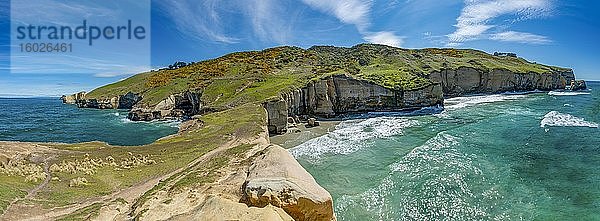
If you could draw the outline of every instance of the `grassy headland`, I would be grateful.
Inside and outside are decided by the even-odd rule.
[[[564,70],[566,69],[529,62],[521,58],[494,56],[478,50],[462,49],[403,49],[380,45],[362,44],[349,48],[318,46],[307,49],[295,47],[280,47],[257,51],[232,53],[218,58],[194,63],[175,69],[163,69],[139,74],[119,82],[101,87],[88,93],[85,98],[108,98],[124,94],[130,91],[141,94],[143,98],[142,103],[153,106],[170,95],[190,90],[203,92],[201,99],[206,106],[219,109],[235,107],[243,104],[263,101],[279,94],[283,91],[305,86],[309,81],[319,79],[334,74],[347,74],[359,79],[364,79],[388,88],[407,90],[419,89],[428,86],[432,83],[427,77],[430,73],[447,69],[455,69],[461,67],[471,67],[481,70],[504,69],[517,73],[549,73],[553,70]]]

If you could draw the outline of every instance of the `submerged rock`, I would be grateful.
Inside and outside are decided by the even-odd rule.
[[[313,177],[296,161],[288,151],[281,147],[276,145],[271,145],[259,156],[255,160],[249,170],[247,179],[242,188],[244,196],[241,201],[250,206],[263,207],[270,205],[281,208],[296,220],[323,220],[327,221],[335,219],[331,195],[315,181]]]

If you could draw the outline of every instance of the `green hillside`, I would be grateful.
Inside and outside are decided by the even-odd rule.
[[[409,90],[422,88],[433,83],[426,78],[430,73],[444,69],[455,69],[461,67],[470,67],[485,71],[493,69],[505,69],[519,73],[535,72],[540,73],[549,73],[553,70],[565,70],[561,68],[532,63],[520,58],[494,56],[481,51],[465,49],[403,49],[380,45],[362,44],[349,48],[326,46],[317,46],[307,49],[295,47],[279,47],[259,51],[239,52],[173,69],[165,69],[138,74],[122,81],[101,87],[89,93],[86,98],[109,98],[131,92],[143,94],[143,104],[154,105],[170,95],[190,90],[203,91],[202,101],[210,107],[219,108],[227,108],[264,100],[277,95],[281,92],[296,87],[302,87],[312,80],[319,79],[332,74],[348,74],[360,79],[364,79],[389,88]]]

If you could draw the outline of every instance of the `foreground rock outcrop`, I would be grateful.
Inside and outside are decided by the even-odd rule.
[[[242,188],[244,196],[241,201],[251,206],[258,207],[265,207],[270,205],[281,208],[296,220],[321,220],[325,221],[334,220],[332,197],[323,187],[319,186],[314,179],[291,155],[288,151],[276,145],[271,145],[259,156],[255,160],[252,164],[248,172],[248,177]]]
[[[283,209],[270,205],[261,208],[255,207],[250,207],[246,205],[228,200],[218,196],[210,196],[205,201],[201,207],[190,213],[173,217],[171,220],[179,220],[183,221],[194,220],[242,220],[251,221],[258,220],[281,221],[293,221],[294,219],[286,213]]]

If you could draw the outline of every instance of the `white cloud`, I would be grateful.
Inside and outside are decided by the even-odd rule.
[[[342,22],[346,24],[350,24],[356,26],[357,30],[363,35],[363,39],[371,43],[383,44],[396,47],[400,47],[403,42],[403,37],[397,36],[392,32],[387,31],[375,32],[369,32],[368,29],[370,25],[370,20],[369,15],[371,14],[373,2],[372,0],[301,0],[306,4],[315,9],[334,16]]]
[[[501,16],[508,15],[516,15],[517,18],[512,21],[517,21],[548,16],[551,12],[553,7],[550,0],[465,0],[466,5],[461,12],[460,16],[457,18],[456,31],[448,35],[448,44],[456,45],[466,41],[478,39],[484,37],[484,34],[498,25],[493,24],[493,20]]]
[[[177,30],[187,36],[197,40],[204,40],[208,39],[214,41],[224,43],[235,43],[239,40],[224,34],[221,25],[220,16],[216,9],[221,2],[218,0],[207,0],[200,3],[192,0],[181,0],[179,1],[157,1],[159,5],[167,15],[169,15],[176,26]]]
[[[280,4],[280,0],[260,0],[250,4],[245,0],[238,2],[238,6],[244,9],[251,23],[254,32],[262,41],[273,41],[280,44],[284,44],[287,43],[291,31],[290,29],[291,25],[289,25],[285,22],[290,22],[288,18],[284,18],[285,14],[285,8]]]
[[[366,35],[363,39],[371,43],[387,45],[395,47],[400,47],[403,43],[404,41],[402,37],[400,37],[396,36],[393,32],[387,32],[383,31],[385,32],[378,32]]]
[[[507,32],[498,33],[491,36],[491,39],[500,41],[513,42],[523,43],[536,44],[548,44],[552,42],[548,37],[529,33],[511,31],[507,31]]]
[[[169,1],[160,1],[158,4],[162,10],[175,24],[175,28],[186,36],[195,40],[202,41],[209,41],[230,44],[238,43],[241,39],[227,34],[227,31],[232,31],[234,27],[228,27],[228,22],[232,19],[226,16],[242,16],[243,20],[248,22],[249,26],[257,37],[263,41],[275,42],[281,44],[286,44],[290,35],[290,19],[284,16],[289,16],[286,11],[285,5],[279,0],[234,0],[230,1],[210,0],[197,1],[197,0],[173,0]]]

